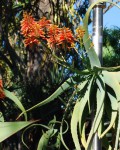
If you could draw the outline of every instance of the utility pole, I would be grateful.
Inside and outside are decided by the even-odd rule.
[[[103,39],[103,8],[105,8],[105,3],[99,3],[101,4],[97,4],[93,9],[93,31],[92,38],[94,46],[94,48],[100,60],[102,66],[102,55]],[[93,150],[102,150],[101,142],[99,138],[97,133],[96,132],[93,138],[93,146],[92,144]],[[98,0],[89,0],[90,4],[90,5]],[[94,105],[93,108],[93,116],[92,120],[93,120],[95,115],[94,114]]]

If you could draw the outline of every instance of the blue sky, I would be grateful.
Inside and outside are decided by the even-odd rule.
[[[113,27],[116,26],[120,28],[120,9],[114,6],[113,8],[112,8],[103,15],[103,27],[111,28],[115,28]],[[89,33],[92,34],[92,22],[89,26]]]
[[[107,12],[106,13],[105,15],[104,13],[103,22],[104,27],[113,28],[111,27],[116,26],[120,27],[120,9],[114,6],[114,7],[112,8]]]

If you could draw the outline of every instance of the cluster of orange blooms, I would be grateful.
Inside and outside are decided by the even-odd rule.
[[[53,48],[54,47],[61,45],[67,44],[68,47],[72,47],[70,46],[74,45],[75,39],[73,35],[71,30],[70,29],[65,27],[61,28],[60,28],[56,25],[52,24],[50,20],[46,19],[46,17],[44,17],[38,21],[34,21],[36,20],[29,14],[25,12],[23,15],[23,20],[21,22],[21,33],[25,38],[24,42],[26,47],[28,45],[39,44],[40,42],[40,40],[46,40],[49,47]],[[76,32],[80,32],[80,30],[76,30]]]
[[[0,99],[4,99],[5,98],[5,94],[3,90],[3,86],[2,79],[0,79]]]

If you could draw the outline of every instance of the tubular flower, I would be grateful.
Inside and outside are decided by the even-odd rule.
[[[57,25],[55,25],[51,24],[48,29],[48,39],[47,37],[48,46],[52,47],[56,47],[55,46],[58,42],[58,38],[59,30],[60,30]]]
[[[23,15],[23,20],[21,22],[21,32],[25,37],[29,35],[28,34],[32,31],[30,30],[33,30],[33,27],[36,23],[33,17],[29,14],[25,12]]]
[[[5,97],[5,95],[3,89],[3,84],[1,78],[0,80],[0,99],[4,99]]]
[[[61,28],[59,32],[58,39],[58,45],[61,44],[66,43],[72,45],[75,40],[73,36],[72,32],[69,28],[63,27],[65,28]]]
[[[33,28],[30,32],[28,36],[30,37],[41,38],[45,38],[44,34],[45,36],[45,34],[43,30],[41,29],[40,25],[36,22],[37,23],[33,25]]]
[[[25,38],[24,42],[26,46],[28,45],[32,46],[34,44],[38,44],[41,42],[37,39],[40,38],[44,39],[45,38],[44,34],[45,34],[41,28],[40,29],[39,23],[38,25],[37,23],[33,25],[33,27],[29,33],[27,37],[26,35],[26,40]]]
[[[24,42],[26,47],[28,45],[38,44],[39,42],[38,38],[45,38],[44,34],[45,36],[45,34],[43,30],[38,22],[34,20],[34,18],[30,15],[26,13],[24,13],[23,16],[23,20],[21,22],[21,32],[25,38]]]
[[[79,26],[76,30],[76,37],[80,39],[82,39],[85,33],[85,31],[83,27],[81,26]]]
[[[33,44],[37,44],[36,45],[40,43],[35,37],[28,37],[30,38],[26,38],[24,41],[25,46],[29,46],[27,45],[32,46]]]
[[[44,17],[38,21],[38,23],[42,29],[43,28],[50,26],[51,22],[51,21],[46,19],[46,17]]]

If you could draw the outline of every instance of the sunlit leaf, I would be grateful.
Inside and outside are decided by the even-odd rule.
[[[79,115],[78,114],[80,110],[80,102],[79,101],[75,103],[77,104],[74,106],[74,108],[71,120],[71,132],[74,143],[77,150],[81,150],[78,136],[77,129],[78,124],[79,120]]]
[[[85,122],[82,129],[81,140],[81,141],[84,147],[86,147],[87,143],[85,135],[86,135],[85,130],[86,123]]]
[[[101,76],[101,80],[97,80],[98,89],[97,90],[97,108],[94,119],[92,125],[92,127],[89,134],[87,141],[87,146],[88,148],[91,141],[94,134],[94,132],[95,134],[100,124],[102,117],[104,106],[105,91],[105,88],[104,83],[102,79],[102,78]]]
[[[118,104],[118,108],[117,106],[118,110],[119,116],[118,114],[119,119],[118,120],[118,124],[116,136],[115,146],[115,150],[117,150],[118,146],[119,137],[120,131],[120,105],[119,101],[120,97],[120,85],[115,75],[115,73],[111,72],[113,73],[111,73],[107,71],[103,71],[102,73],[104,77],[105,83],[112,88],[115,93]],[[111,97],[109,94],[110,98],[111,98]],[[114,80],[114,85],[113,83]],[[113,97],[112,98],[113,100]]]
[[[6,139],[12,135],[16,133],[22,129],[33,123],[32,121],[27,122],[29,121],[22,121],[20,122],[0,122],[0,142],[4,141]]]
[[[80,101],[80,105],[79,118],[79,130],[81,135],[82,129],[83,124],[84,126],[84,122],[86,117],[84,116],[83,115],[84,110],[85,112],[85,107],[88,101],[88,106],[89,104],[90,95],[91,91],[91,87],[93,82],[93,77],[88,85],[87,89],[86,87],[86,92],[84,97],[82,97]],[[85,81],[86,83],[89,81]],[[87,112],[89,111],[88,109]],[[85,115],[87,114],[86,112]]]
[[[116,77],[116,73],[114,72],[103,71],[102,73],[106,84],[112,88],[116,95],[117,100],[119,103],[120,93],[120,85],[117,78]],[[113,83],[114,81],[114,85]]]
[[[43,134],[40,140],[38,145],[37,150],[46,150],[48,148],[48,144],[50,139],[53,135],[54,134],[58,131],[56,130],[51,128],[51,129],[47,131],[44,133]]]

